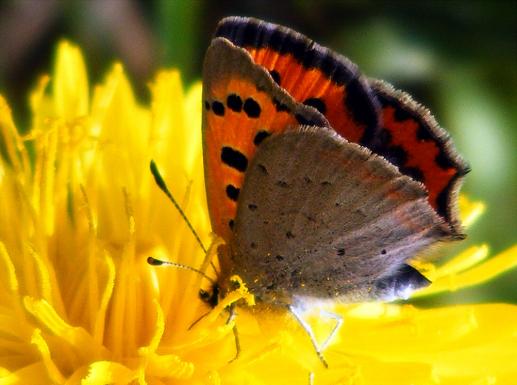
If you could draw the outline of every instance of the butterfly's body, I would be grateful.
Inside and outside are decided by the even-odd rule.
[[[204,104],[203,133],[207,195],[213,229],[227,244],[220,249],[221,271],[217,281],[222,296],[230,289],[229,279],[234,273],[241,277],[257,300],[269,305],[288,307],[302,299],[337,300],[350,302],[401,297],[410,291],[428,284],[427,279],[406,263],[418,253],[434,242],[462,237],[454,206],[458,187],[466,167],[454,150],[444,130],[440,129],[429,112],[412,101],[409,97],[380,82],[369,83],[348,60],[286,28],[248,18],[228,18],[221,22],[205,57],[203,94]]]

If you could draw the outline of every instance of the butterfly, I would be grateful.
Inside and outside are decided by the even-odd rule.
[[[428,285],[429,281],[407,262],[425,248],[437,242],[464,238],[456,207],[459,187],[469,168],[455,150],[451,140],[426,108],[418,104],[407,94],[382,81],[366,79],[350,60],[288,28],[248,17],[228,17],[220,22],[206,54],[203,69],[203,144],[206,190],[212,229],[226,244],[219,249],[220,271],[214,292],[220,297],[231,290],[230,276],[240,276],[257,301],[273,307],[293,308],[297,303],[312,300],[355,302],[369,300],[388,300],[405,296],[411,291]]]

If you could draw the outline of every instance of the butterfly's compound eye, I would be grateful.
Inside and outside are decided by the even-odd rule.
[[[211,306],[212,308],[216,306],[217,306],[219,298],[219,287],[216,283],[215,285],[213,285],[210,291],[207,291],[203,289],[200,289],[199,294],[200,299],[204,302]]]
[[[200,289],[199,294],[199,296],[202,301],[206,302],[210,299],[211,295],[209,292],[202,289]]]

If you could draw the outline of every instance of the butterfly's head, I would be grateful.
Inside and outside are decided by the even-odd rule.
[[[221,301],[224,298],[230,293],[236,291],[240,291],[243,293],[247,293],[247,287],[242,281],[240,277],[236,276],[232,276],[224,278],[218,277],[218,280],[212,283],[212,284],[208,290],[200,289],[199,294],[200,299],[214,309]],[[237,301],[243,305],[248,304],[254,303],[255,302],[248,299],[243,298]]]
[[[202,287],[199,291],[199,296],[201,300],[213,308],[219,304],[220,300],[226,296],[228,292],[236,288],[230,283],[228,271],[231,271],[231,262],[229,265],[229,248],[224,244],[222,244],[217,247],[217,252],[220,271],[217,272],[217,276],[215,280],[210,280],[210,285],[208,289]]]
[[[220,289],[219,283],[215,282],[211,287],[209,290],[200,289],[199,294],[200,299],[211,307],[213,308],[217,306],[219,302],[221,290]]]

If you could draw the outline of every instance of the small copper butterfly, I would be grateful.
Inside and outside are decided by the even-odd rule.
[[[409,291],[428,285],[429,281],[407,262],[418,253],[434,242],[464,238],[455,206],[459,187],[468,168],[455,150],[449,137],[428,111],[409,96],[384,82],[365,78],[352,62],[291,29],[251,18],[229,17],[220,22],[205,57],[203,72],[203,140],[206,190],[212,228],[227,244],[219,250],[221,272],[217,281],[217,292],[223,295],[230,289],[229,277],[235,274],[241,277],[257,300],[274,307],[290,308],[298,302],[309,299],[345,301],[350,302],[402,297]]]

